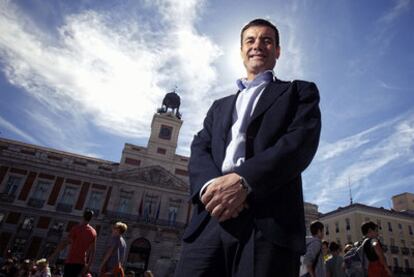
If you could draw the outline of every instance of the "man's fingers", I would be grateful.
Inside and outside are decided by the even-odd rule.
[[[220,217],[218,218],[219,222],[220,222],[230,219],[234,213],[235,212],[228,210],[230,209],[225,209],[222,213]]]
[[[211,217],[212,216],[219,219],[221,215],[225,210],[223,206],[221,204],[217,204],[219,205],[215,206],[211,213]]]
[[[207,205],[213,197],[214,196],[214,192],[211,190],[210,190],[207,188],[203,195],[202,194],[201,200],[204,205]]]

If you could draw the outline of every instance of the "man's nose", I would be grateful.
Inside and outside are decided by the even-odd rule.
[[[262,47],[262,41],[260,39],[256,39],[254,42],[253,47],[255,49],[261,49]]]

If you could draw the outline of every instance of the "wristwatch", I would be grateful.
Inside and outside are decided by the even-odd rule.
[[[247,192],[245,193],[249,193],[250,192],[250,188],[246,183],[245,179],[242,177],[241,176],[239,182],[241,187],[243,187],[241,188]]]

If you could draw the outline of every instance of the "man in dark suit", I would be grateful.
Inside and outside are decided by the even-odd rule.
[[[215,101],[208,111],[202,130],[195,136],[191,146],[191,156],[189,166],[190,177],[191,199],[194,206],[192,219],[183,236],[184,243],[182,255],[176,270],[176,277],[199,276],[299,276],[299,257],[305,250],[305,229],[301,174],[310,163],[317,149],[321,127],[318,90],[314,83],[302,81],[285,82],[276,79],[272,71],[280,54],[279,37],[277,28],[267,20],[255,19],[247,24],[241,31],[241,55],[248,77],[238,80],[239,91],[235,94]]]

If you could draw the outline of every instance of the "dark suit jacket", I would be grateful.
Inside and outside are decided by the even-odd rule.
[[[321,124],[318,89],[314,83],[302,81],[286,82],[277,80],[270,83],[263,92],[249,121],[246,134],[246,151],[245,162],[234,170],[238,174],[246,179],[252,190],[248,197],[250,219],[258,229],[262,231],[264,237],[278,245],[289,248],[300,253],[305,252],[305,234],[304,213],[301,174],[310,163],[317,149],[320,134]],[[192,202],[194,206],[192,219],[184,234],[184,240],[192,241],[210,218],[199,198],[200,189],[208,180],[223,175],[221,169],[225,154],[227,136],[232,124],[232,115],[238,93],[215,101],[208,111],[202,130],[195,136],[191,146],[191,155],[189,165],[190,189]],[[240,228],[243,222],[239,217],[224,222],[232,228]]]

